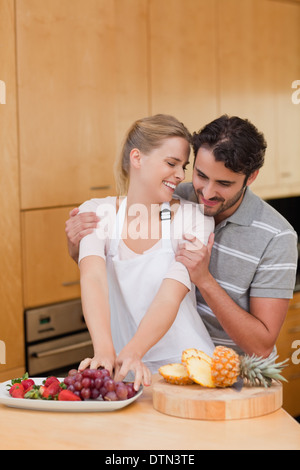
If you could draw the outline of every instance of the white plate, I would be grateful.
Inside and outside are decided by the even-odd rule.
[[[114,411],[127,406],[139,398],[143,391],[143,387],[141,385],[140,389],[135,396],[127,400],[113,401],[94,400],[78,401],[60,401],[37,399],[23,399],[11,397],[7,389],[7,385],[11,384],[11,380],[10,380],[0,384],[0,404],[14,408],[19,408],[31,410],[48,411],[73,412],[93,412]],[[36,385],[41,385],[45,378],[39,378],[33,378]],[[63,381],[63,378],[59,378],[60,381]]]

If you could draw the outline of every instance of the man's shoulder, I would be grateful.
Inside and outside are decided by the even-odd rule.
[[[180,183],[177,187],[175,191],[175,195],[176,195],[183,199],[187,200],[191,202],[198,202],[197,199],[192,182],[189,182],[185,183]]]
[[[272,230],[278,234],[279,233],[288,231],[292,232],[296,234],[295,230],[285,217],[281,214],[269,204],[259,197],[259,202],[255,216],[253,220],[253,224],[258,223]]]

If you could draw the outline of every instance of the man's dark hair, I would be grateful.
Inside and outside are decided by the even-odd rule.
[[[196,157],[198,151],[201,146],[208,148],[213,152],[216,161],[222,161],[227,168],[235,172],[245,174],[247,178],[256,170],[262,167],[264,162],[264,157],[267,144],[264,137],[250,121],[234,116],[223,115],[205,126],[198,132],[193,134],[192,141],[193,150]]]

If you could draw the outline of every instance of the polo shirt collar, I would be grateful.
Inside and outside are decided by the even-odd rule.
[[[249,187],[247,187],[242,201],[240,205],[236,211],[229,217],[216,226],[220,228],[224,226],[229,222],[245,226],[250,226],[253,220],[255,213],[256,207],[256,201],[258,197],[253,193]]]

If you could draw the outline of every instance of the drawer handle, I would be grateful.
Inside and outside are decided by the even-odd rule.
[[[291,328],[288,330],[288,334],[291,334],[300,332],[300,326],[298,326],[296,327]]]
[[[105,185],[101,186],[94,186],[90,187],[90,190],[94,191],[95,190],[108,190],[112,188],[112,186],[110,185]]]
[[[62,285],[64,287],[68,287],[76,285],[79,285],[80,283],[80,282],[78,279],[77,281],[63,282]]]
[[[77,344],[71,345],[66,346],[46,351],[42,352],[33,353],[32,356],[37,358],[39,359],[67,352],[71,351],[92,345],[92,341],[88,340]]]
[[[295,380],[299,378],[300,378],[300,371],[299,373],[291,375],[288,380],[290,381],[291,380]]]
[[[300,302],[298,302],[290,306],[290,310],[293,310],[300,309]]]

